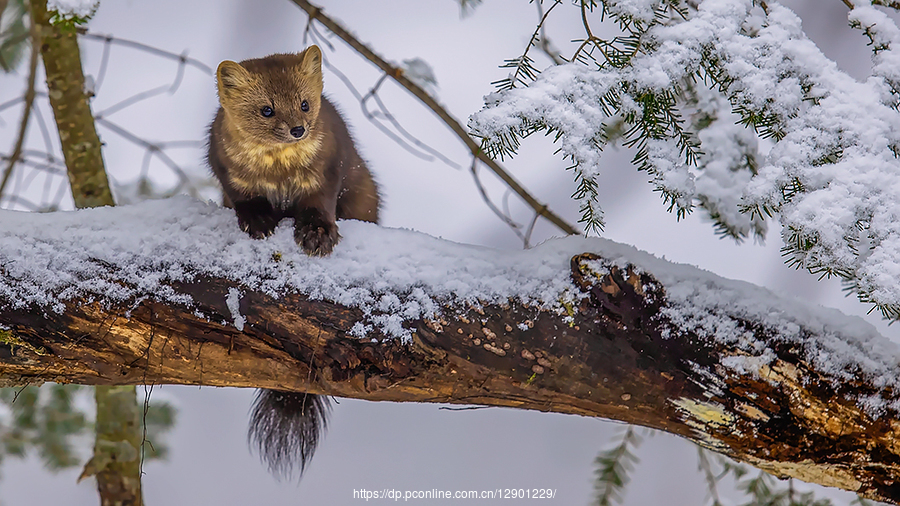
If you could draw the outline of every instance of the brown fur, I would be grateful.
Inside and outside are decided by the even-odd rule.
[[[377,223],[380,200],[376,185],[365,163],[360,156],[340,114],[322,94],[321,52],[317,46],[312,46],[298,54],[279,54],[239,62],[224,61],[218,66],[217,77],[220,108],[210,128],[208,160],[225,193],[227,203],[235,208],[241,228],[254,237],[261,238],[271,234],[280,220],[286,217],[294,218],[295,240],[310,255],[329,255],[340,238],[335,219],[355,219]],[[268,105],[275,113],[270,117],[264,117],[260,110]],[[304,130],[299,139],[291,133],[298,126]],[[302,111],[301,103],[308,103],[308,111]]]
[[[271,235],[281,218],[294,218],[294,239],[308,255],[329,255],[340,238],[335,218],[377,222],[380,198],[372,176],[359,154],[340,114],[322,94],[321,51],[312,45],[300,54],[278,54],[239,63],[225,61],[218,66],[217,79],[220,107],[209,131],[208,162],[223,188],[226,204],[234,208],[241,228],[256,239]],[[298,467],[301,472],[310,458],[326,426],[329,405],[327,397],[262,389],[253,407],[249,437],[259,448],[261,457],[274,472],[288,474]],[[269,118],[261,114],[263,106],[271,108],[273,113]],[[309,110],[302,111],[305,100]]]

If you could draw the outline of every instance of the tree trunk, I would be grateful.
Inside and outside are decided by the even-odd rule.
[[[31,0],[31,12],[42,38],[41,53],[46,73],[48,93],[58,130],[74,202],[77,208],[115,205],[102,158],[101,147],[89,101],[90,97],[86,90],[75,26],[58,25],[51,22],[52,13],[48,12],[45,0]],[[143,503],[140,483],[142,434],[135,386],[114,386],[98,385],[95,392],[97,409],[95,428],[96,436],[93,456],[86,465],[80,479],[96,474],[102,506],[139,506]]]
[[[85,90],[85,82],[75,28],[51,24],[51,14],[47,10],[46,1],[35,0],[31,3],[32,15],[39,28],[42,38],[41,51],[50,102],[58,129],[72,192],[76,207],[81,208],[114,205],[113,199],[101,153],[101,143],[97,134],[89,102],[90,97]]]
[[[69,300],[61,313],[0,308],[0,324],[9,329],[0,343],[0,378],[6,386],[52,381],[91,384],[183,384],[269,388],[374,400],[433,402],[503,406],[614,419],[670,432],[780,476],[846,489],[877,500],[900,502],[900,426],[894,412],[872,417],[858,401],[871,395],[896,396],[862,379],[837,383],[832,371],[818,370],[808,359],[810,348],[771,334],[762,321],[730,320],[765,343],[772,356],[745,372],[726,363],[750,355],[744,350],[687,332],[671,335],[666,287],[648,273],[611,265],[597,272],[598,256],[589,253],[572,257],[571,278],[588,296],[569,308],[570,315],[518,304],[444,308],[445,317],[412,323],[413,335],[407,344],[380,334],[376,329],[363,339],[350,335],[354,323],[366,320],[362,311],[292,293],[277,299],[226,280],[208,277],[171,286],[194,300],[191,308],[149,300],[122,308],[103,301]],[[245,321],[239,331],[226,301],[235,289],[242,291],[238,310]]]

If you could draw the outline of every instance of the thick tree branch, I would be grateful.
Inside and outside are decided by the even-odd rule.
[[[750,351],[740,343],[700,335],[675,320],[673,295],[679,288],[660,281],[650,272],[588,253],[573,256],[569,276],[585,297],[556,310],[515,302],[475,305],[445,302],[441,317],[407,322],[412,334],[407,343],[380,333],[377,326],[361,339],[353,326],[372,317],[357,309],[291,292],[278,297],[225,278],[199,274],[185,280],[167,282],[168,290],[191,303],[175,304],[150,295],[115,303],[100,297],[66,299],[56,310],[21,303],[12,295],[0,295],[0,381],[5,387],[49,381],[112,385],[179,384],[273,388],[372,400],[458,403],[503,406],[614,419],[667,431],[778,475],[851,490],[879,500],[900,502],[900,424],[897,420],[897,392],[860,368],[850,380],[830,361],[816,362],[828,349],[820,339],[825,334],[851,348],[858,345],[853,319],[800,327],[801,342],[771,331],[772,312],[756,320],[718,314],[718,325],[738,329],[745,340],[762,343]],[[101,277],[127,288],[135,259],[118,264],[95,260],[105,269]],[[361,231],[382,234],[365,240],[386,247],[401,233],[360,227],[345,229],[345,242]],[[8,293],[25,278],[0,269],[0,294]],[[300,274],[306,267],[285,255],[274,264]],[[266,247],[275,237],[262,243],[240,238],[240,251]],[[862,364],[875,359],[864,355],[880,343],[867,342],[868,349],[850,354]],[[719,296],[708,282],[694,297]],[[144,239],[136,239],[134,249],[155,248]],[[122,223],[122,239],[133,233],[130,225]],[[776,301],[773,306],[795,311],[794,305]],[[317,270],[340,258],[316,262]],[[680,265],[671,272],[699,272]],[[239,308],[234,308],[234,290],[240,291]],[[585,248],[607,243],[582,240]],[[480,249],[466,251],[475,259]],[[174,268],[161,264],[160,273]],[[192,238],[200,230],[192,223]],[[82,233],[67,226],[74,237]]]

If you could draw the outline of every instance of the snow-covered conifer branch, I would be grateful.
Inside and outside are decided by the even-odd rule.
[[[605,15],[618,23],[632,51],[607,52],[599,41],[590,44],[592,58],[577,58],[571,63],[547,69],[530,85],[488,95],[485,107],[471,118],[469,125],[491,155],[513,156],[522,138],[537,132],[551,133],[558,141],[561,153],[573,162],[584,221],[589,229],[603,226],[596,188],[601,182],[601,151],[611,141],[635,147],[634,165],[648,172],[671,209],[683,215],[699,204],[713,219],[720,234],[737,238],[765,235],[763,218],[775,216],[781,221],[785,254],[790,264],[826,276],[838,275],[853,287],[861,300],[875,304],[887,317],[900,318],[900,221],[896,204],[900,199],[900,111],[900,59],[894,49],[900,30],[879,6],[886,3],[855,0],[848,21],[869,38],[874,54],[872,76],[861,83],[840,70],[803,34],[799,17],[773,0],[763,6],[754,0],[707,0],[691,3],[648,0],[599,2]]]

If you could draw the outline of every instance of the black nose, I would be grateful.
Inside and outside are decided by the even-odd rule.
[[[302,126],[297,126],[290,129],[290,133],[293,137],[297,138],[301,138],[304,134],[306,129]]]

